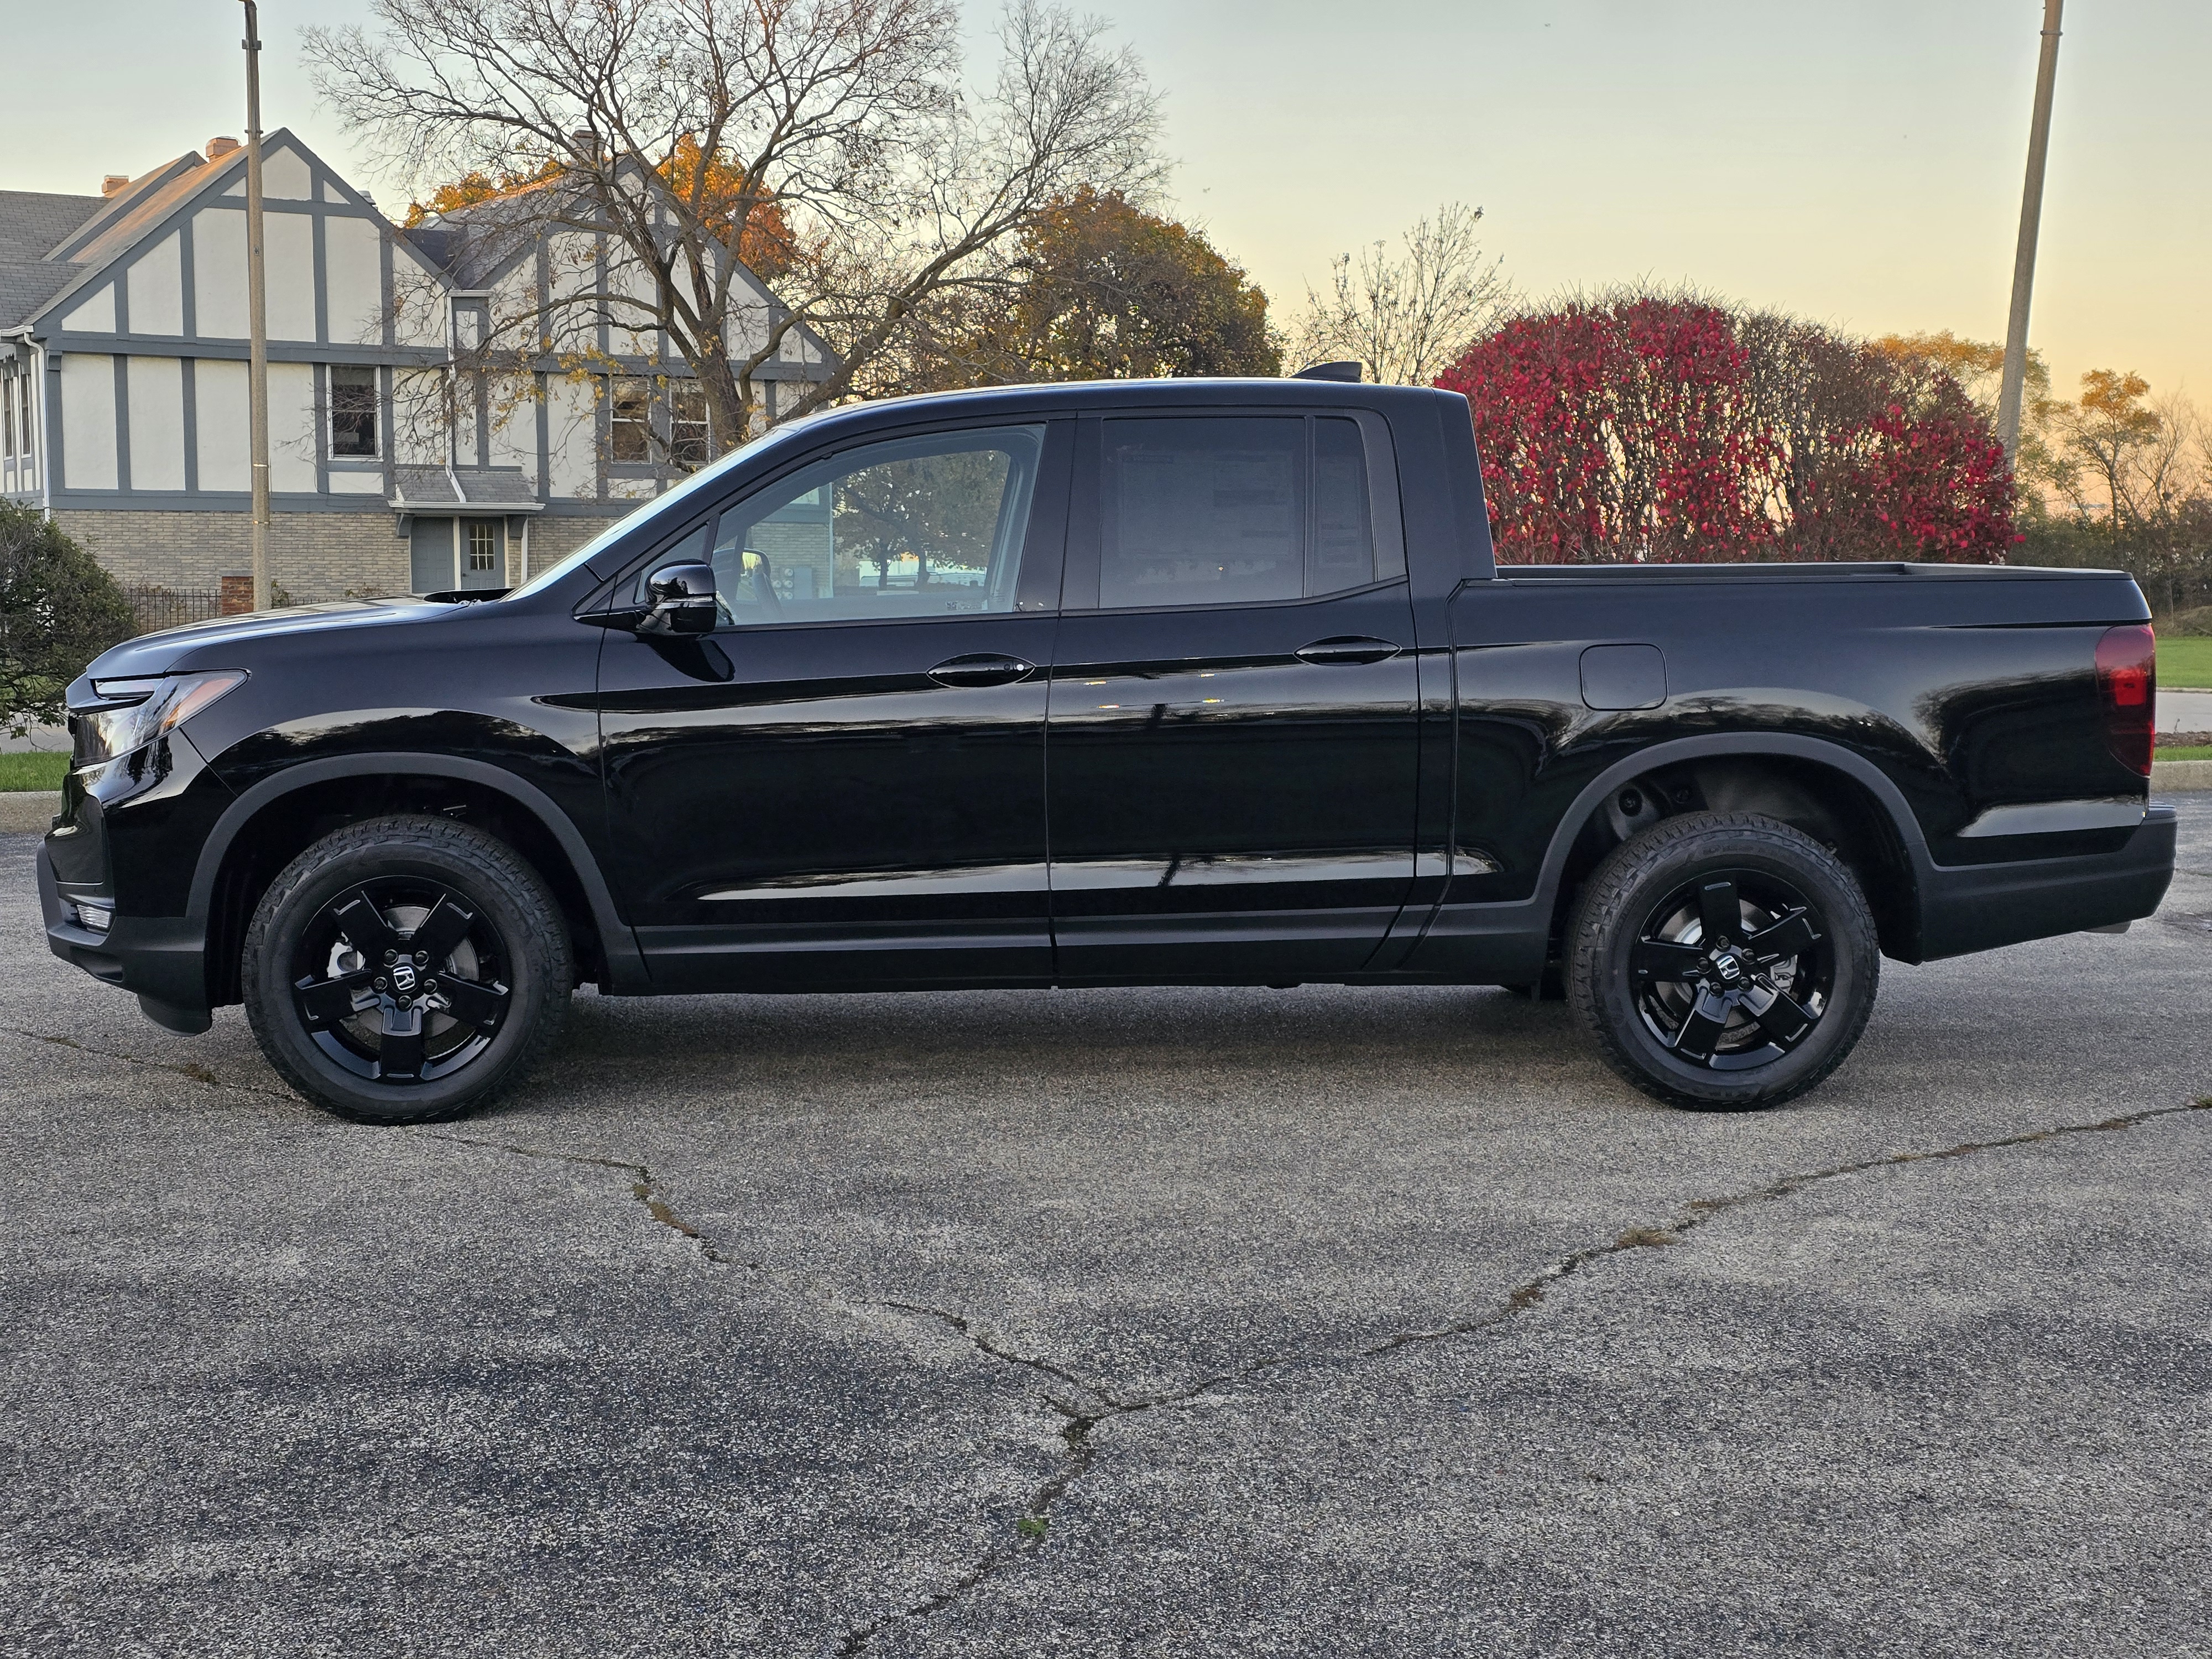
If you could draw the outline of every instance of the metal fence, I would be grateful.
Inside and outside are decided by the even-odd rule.
[[[137,631],[141,634],[210,619],[224,613],[221,590],[176,589],[156,584],[127,584],[124,590],[137,621]]]

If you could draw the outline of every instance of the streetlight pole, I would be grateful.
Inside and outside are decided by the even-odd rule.
[[[2045,13],[2027,170],[1997,417],[1998,432],[2008,463],[2017,457],[2027,347],[2027,332],[2063,0],[2045,0]]]
[[[272,601],[268,545],[270,522],[270,459],[262,153],[258,65],[260,49],[256,0],[242,0],[245,8],[247,102],[246,219],[250,344],[249,370],[252,567],[254,610],[270,610]]]

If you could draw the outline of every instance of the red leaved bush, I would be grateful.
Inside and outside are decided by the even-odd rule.
[[[1505,562],[1877,558],[1998,562],[2014,540],[2009,472],[1986,417],[1940,363],[1846,339],[1814,325],[1672,295],[1629,295],[1513,319],[1472,346],[1437,384],[1468,396],[1478,434],[1498,556]]]

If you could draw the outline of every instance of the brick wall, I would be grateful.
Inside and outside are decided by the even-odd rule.
[[[58,524],[123,583],[149,583],[179,590],[218,590],[224,576],[251,573],[250,518],[242,513],[63,509],[53,514]],[[410,590],[409,544],[398,535],[395,514],[381,509],[368,513],[274,514],[268,546],[272,585],[294,603],[342,599],[349,592],[398,594]],[[542,570],[600,532],[612,518],[538,520],[531,527],[532,568]]]
[[[600,533],[621,514],[606,517],[558,517],[541,516],[532,519],[530,526],[530,556],[532,574],[541,573]]]

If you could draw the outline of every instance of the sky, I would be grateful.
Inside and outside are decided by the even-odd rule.
[[[2005,326],[2042,6],[2039,0],[1079,0],[1139,53],[1164,102],[1175,207],[1262,284],[1286,322],[1339,252],[1398,234],[1449,199],[1482,207],[1485,246],[1528,295],[1644,278],[1680,283],[1869,334],[1940,330],[1996,341]],[[2129,368],[2212,405],[2212,124],[2203,114],[2212,70],[2212,4],[2204,0],[2072,0],[2062,47],[2031,336],[2066,393],[2090,368]],[[235,0],[9,0],[9,95],[0,102],[0,188],[95,193],[103,173],[137,173],[243,125]],[[264,0],[264,123],[289,126],[392,208],[407,197],[317,103],[298,59],[299,26],[366,18],[368,0]],[[963,0],[968,37],[981,59],[996,6]]]

